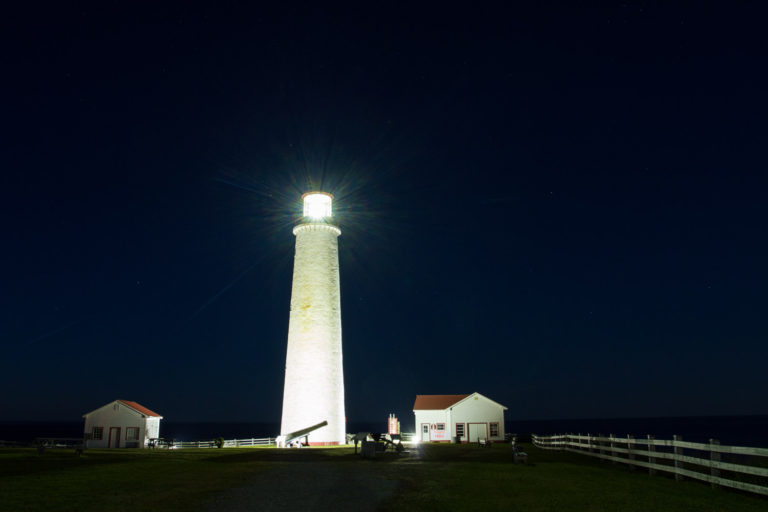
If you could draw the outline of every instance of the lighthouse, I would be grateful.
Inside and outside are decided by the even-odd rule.
[[[308,439],[311,445],[345,444],[345,417],[339,274],[338,241],[341,231],[334,221],[332,207],[333,195],[316,191],[303,194],[303,217],[293,230],[296,240],[288,335],[281,431],[283,435],[327,421],[327,425],[310,433]]]

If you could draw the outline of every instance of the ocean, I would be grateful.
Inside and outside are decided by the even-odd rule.
[[[595,434],[644,437],[649,433],[659,439],[671,439],[672,435],[681,435],[685,441],[706,442],[711,438],[718,439],[723,445],[768,447],[768,415],[724,416],[593,419],[532,420],[506,421],[506,431],[518,434],[524,440],[532,433],[541,435],[570,433]],[[162,437],[179,441],[207,440],[218,437],[233,439],[275,437],[279,431],[279,423],[257,422],[175,422],[163,420],[160,432]],[[82,436],[83,421],[73,422],[0,422],[0,441],[30,442],[37,437],[65,437],[76,438]],[[379,422],[349,422],[347,432],[367,431],[376,432],[386,432],[386,418]],[[413,431],[413,425],[403,422],[403,431]]]
[[[659,439],[671,439],[673,435],[680,435],[685,440],[695,442],[707,442],[711,439],[718,439],[722,445],[739,446],[768,447],[768,415],[752,415],[750,416],[718,416],[594,419],[533,420],[507,422],[507,432],[519,433],[524,436],[534,433],[539,435],[564,434],[593,434],[644,437],[649,434]]]

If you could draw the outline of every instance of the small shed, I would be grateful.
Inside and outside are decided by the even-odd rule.
[[[85,442],[87,448],[142,448],[147,446],[150,439],[159,437],[159,431],[161,416],[155,412],[133,401],[121,400],[116,400],[83,415],[85,420],[84,431]]]
[[[449,442],[453,441],[464,442],[476,442],[482,439],[489,441],[503,441],[505,436],[504,413],[508,408],[476,392],[471,394],[451,395],[417,395],[413,408],[418,439],[423,442]]]

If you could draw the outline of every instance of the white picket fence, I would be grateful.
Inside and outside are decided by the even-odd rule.
[[[672,440],[655,439],[651,434],[644,438],[607,436],[609,437],[576,434],[541,436],[533,434],[532,439],[535,446],[544,449],[569,451],[632,466],[647,468],[651,475],[661,471],[674,474],[677,481],[685,477],[711,483],[712,487],[723,486],[768,496],[768,448],[725,446],[713,439],[708,443],[684,442],[681,436],[674,436]],[[730,460],[723,461],[724,457]]]
[[[245,439],[240,439],[224,440],[223,447],[237,447],[260,446],[275,445],[275,438],[247,438]],[[212,440],[206,441],[175,441],[173,444],[173,448],[217,448],[216,442]]]
[[[269,438],[252,438],[240,439],[224,440],[223,447],[240,447],[276,445],[275,438],[267,437]],[[204,441],[174,441],[172,447],[177,449],[182,448],[217,448],[216,442],[212,440]],[[404,442],[410,442],[415,437],[415,433],[402,433],[401,437]]]

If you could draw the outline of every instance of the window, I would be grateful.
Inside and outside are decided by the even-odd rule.
[[[126,440],[138,440],[139,438],[139,427],[127,427],[126,430]]]
[[[490,430],[490,436],[493,437],[498,437],[499,435],[499,424],[497,423],[491,423],[489,424]]]
[[[437,427],[436,430],[440,431],[444,431],[445,429],[445,424],[443,423],[437,423],[436,426]]]
[[[103,439],[103,435],[104,427],[93,427],[92,435],[92,439],[95,440],[101,440]]]
[[[460,438],[464,436],[465,435],[464,431],[464,427],[465,427],[464,423],[457,423],[456,426],[456,436]]]

